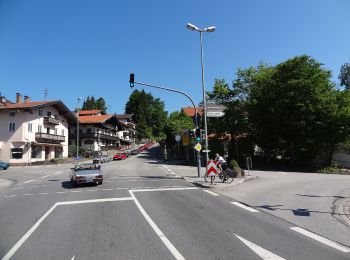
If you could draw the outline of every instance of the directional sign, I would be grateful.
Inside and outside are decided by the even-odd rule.
[[[197,143],[195,147],[194,147],[196,151],[197,149],[198,153],[202,148],[201,144],[199,143]]]
[[[208,176],[215,176],[217,173],[217,168],[215,162],[212,160],[210,160],[207,165],[208,171]]]
[[[207,111],[207,117],[223,117],[225,114],[225,112],[219,111]]]
[[[223,110],[227,109],[227,107],[223,105],[219,104],[207,104],[207,111],[225,111]]]
[[[188,134],[184,134],[182,138],[182,142],[184,146],[189,145],[189,138]]]

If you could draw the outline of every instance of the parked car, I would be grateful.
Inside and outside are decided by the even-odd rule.
[[[71,170],[70,179],[72,186],[74,187],[80,184],[87,183],[93,183],[97,185],[103,183],[103,176],[101,168],[102,167],[98,164],[90,163],[88,164],[78,164]]]
[[[0,161],[0,170],[7,170],[9,167],[10,166],[9,163],[2,161]]]
[[[139,151],[138,149],[134,149],[130,151],[130,154],[132,155],[136,155],[140,152]]]
[[[101,163],[110,162],[111,160],[112,159],[108,156],[100,155],[101,156],[97,156],[93,157],[93,163]]]
[[[127,158],[126,154],[124,153],[118,153],[113,156],[113,160],[123,160]]]

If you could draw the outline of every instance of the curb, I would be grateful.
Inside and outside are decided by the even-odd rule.
[[[223,185],[219,185],[219,183],[215,183],[212,185],[208,182],[209,183],[203,182],[199,182],[195,180],[191,180],[191,178],[187,177],[183,177],[181,178],[188,182],[193,184],[194,185],[199,187],[212,189],[219,188],[226,188],[235,186],[243,183],[247,181],[253,180],[257,178],[257,176],[254,176],[250,175],[249,178],[243,178],[236,183],[227,184],[223,183],[221,184]]]

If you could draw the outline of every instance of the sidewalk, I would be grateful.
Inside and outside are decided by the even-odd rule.
[[[189,166],[179,165],[182,161],[162,161],[160,165],[169,171],[170,173],[198,186],[206,188],[223,188],[235,186],[249,180],[253,180],[257,177],[252,175],[236,178],[234,179],[232,183],[223,183],[217,176],[213,183],[207,182],[201,177],[198,177],[197,167],[193,166]],[[201,167],[200,174],[203,176],[206,170],[206,167]]]

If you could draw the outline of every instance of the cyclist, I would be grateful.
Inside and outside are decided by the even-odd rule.
[[[215,160],[217,163],[218,168],[222,171],[226,171],[227,167],[227,164],[224,158],[217,153],[215,157]]]

